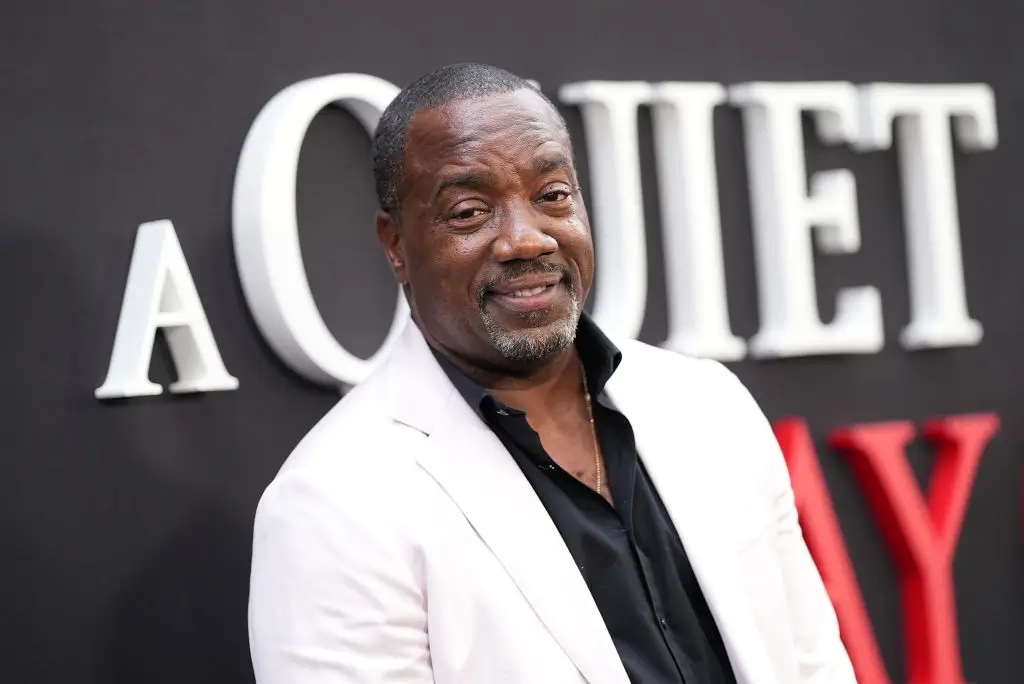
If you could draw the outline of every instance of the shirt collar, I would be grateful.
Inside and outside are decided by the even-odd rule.
[[[595,400],[599,400],[608,381],[613,375],[621,360],[621,352],[586,312],[582,312],[578,325],[575,343],[584,367],[588,385]],[[508,413],[517,412],[496,399],[483,387],[470,378],[431,345],[431,350],[441,367],[467,403],[483,418],[485,408],[491,408]]]

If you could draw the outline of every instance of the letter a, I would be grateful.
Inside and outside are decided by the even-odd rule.
[[[105,381],[95,392],[96,398],[103,399],[161,394],[163,387],[148,380],[149,369],[157,328],[164,330],[179,380],[168,386],[172,393],[202,392],[237,389],[239,381],[229,374],[224,366],[172,223],[166,219],[139,225],[115,337],[112,356]]]

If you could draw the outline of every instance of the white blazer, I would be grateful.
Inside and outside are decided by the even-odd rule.
[[[261,498],[255,521],[249,609],[249,636],[256,681],[263,684],[629,684],[626,673],[589,590],[548,514],[510,454],[460,396],[436,361],[415,324],[409,324],[381,368],[345,396],[299,444]],[[801,535],[786,466],[768,422],[740,382],[718,362],[691,359],[634,341],[617,341],[624,358],[605,390],[613,403],[631,422],[642,459],[673,520],[725,642],[739,684],[856,684],[852,668],[839,636],[835,614]]]

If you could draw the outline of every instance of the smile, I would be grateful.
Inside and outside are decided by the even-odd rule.
[[[560,281],[552,284],[543,284],[509,290],[505,292],[491,292],[488,297],[492,304],[511,313],[520,314],[543,310],[555,304],[557,300],[568,293],[565,284]]]
[[[542,285],[531,288],[517,290],[511,293],[511,296],[517,298],[528,297],[540,294],[553,285]]]

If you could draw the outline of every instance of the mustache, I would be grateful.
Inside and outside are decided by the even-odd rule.
[[[533,274],[544,274],[557,273],[561,275],[563,281],[569,286],[570,292],[574,290],[572,275],[567,265],[557,263],[531,260],[525,261],[512,262],[503,267],[501,271],[488,277],[481,286],[479,296],[481,303],[486,295],[498,286],[520,277]]]

